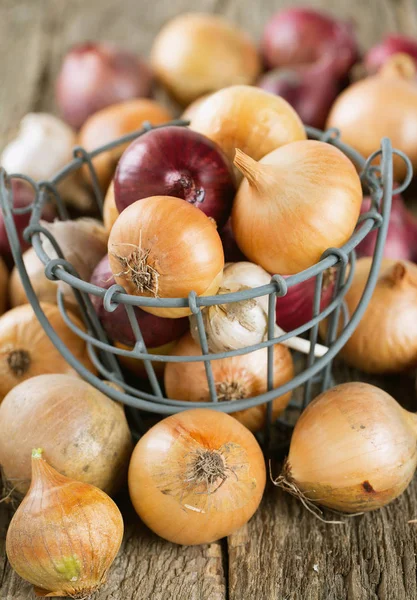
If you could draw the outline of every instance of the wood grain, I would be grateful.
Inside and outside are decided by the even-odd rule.
[[[95,600],[285,600],[415,600],[417,596],[416,560],[417,548],[416,526],[407,522],[417,516],[417,483],[416,479],[402,497],[381,511],[353,519],[346,519],[344,525],[329,525],[321,523],[306,511],[297,501],[270,485],[260,509],[248,525],[222,542],[200,547],[179,547],[159,539],[143,526],[133,512],[126,497],[122,497],[121,504],[127,526],[122,549],[111,571],[106,586],[94,596]],[[181,12],[196,10],[220,13],[239,23],[259,40],[265,20],[278,8],[295,5],[291,0],[266,0],[258,3],[246,0],[160,0],[153,2],[130,0],[121,3],[109,0],[0,0],[0,149],[13,133],[21,117],[30,110],[55,111],[53,85],[62,57],[72,43],[89,39],[109,39],[146,55],[156,32],[166,20]],[[366,49],[386,33],[399,31],[417,36],[417,6],[415,0],[314,0],[310,4],[354,21],[362,48]],[[3,504],[0,509],[0,596],[2,600],[28,600],[34,598],[31,587],[14,574],[5,559],[5,534],[12,512]],[[405,377],[373,381],[383,386],[405,405],[415,409],[414,381]],[[363,377],[339,365],[335,372],[338,382]]]

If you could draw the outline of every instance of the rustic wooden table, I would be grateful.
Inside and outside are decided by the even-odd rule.
[[[400,600],[417,598],[417,577],[416,573],[417,527],[406,522],[417,517],[417,484],[415,480],[402,497],[383,510],[347,521],[342,525],[325,525],[314,518],[294,499],[270,486],[258,512],[248,525],[227,539],[206,546],[180,547],[159,539],[140,523],[124,496],[121,500],[127,525],[123,546],[104,588],[94,596],[95,600],[366,600]],[[290,0],[197,0],[158,0],[154,2],[138,0],[0,0],[0,147],[9,138],[21,117],[29,111],[54,110],[53,84],[63,53],[73,43],[87,39],[110,39],[145,54],[149,51],[154,34],[166,20],[183,11],[196,10],[222,13],[258,37],[266,20],[275,9],[293,4]],[[354,18],[362,47],[369,47],[385,33],[398,31],[417,36],[417,1],[412,0],[316,0],[310,4],[327,9],[341,17]],[[0,599],[5,600],[26,600],[34,597],[30,586],[15,575],[5,559],[5,534],[11,514],[4,504],[0,511]],[[398,377],[373,382],[385,387],[401,402],[413,407],[415,397],[412,378]],[[339,365],[335,370],[336,380],[341,381],[363,377]]]

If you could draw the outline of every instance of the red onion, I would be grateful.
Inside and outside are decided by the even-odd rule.
[[[258,82],[258,87],[282,97],[290,103],[305,124],[321,129],[325,126],[328,114],[333,103],[341,89],[341,85],[335,78],[332,71],[333,58],[326,57],[321,61],[312,65],[297,65],[275,69],[263,75]]]
[[[291,287],[286,295],[277,299],[276,308],[276,323],[286,332],[290,331],[299,327],[312,319],[313,313],[313,305],[315,289],[315,277],[306,281]],[[323,277],[320,310],[324,310],[330,303],[332,299],[335,283],[335,268],[329,268],[324,272]]]
[[[223,246],[224,254],[225,258],[225,262],[237,262],[248,261],[237,245],[233,234],[232,225],[231,219],[229,219],[224,227],[221,232],[220,236]]]
[[[138,307],[134,307],[135,314],[139,324],[146,346],[150,349],[165,345],[181,337],[188,328],[189,324],[188,318],[171,319],[158,317],[142,310]],[[105,310],[102,299],[91,294],[91,300],[95,310],[106,333],[111,340],[119,342],[127,346],[133,346],[136,341],[129,322],[127,314],[123,305],[118,306],[114,312],[109,312]],[[96,267],[91,278],[91,283],[100,287],[107,289],[116,283],[109,265],[108,255],[106,255]]]
[[[405,53],[411,56],[415,61],[417,67],[417,41],[402,35],[387,35],[381,43],[371,48],[366,54],[364,58],[364,63],[367,71],[372,74],[379,70],[391,55],[398,53]]]
[[[107,43],[96,43],[89,42],[73,47],[66,55],[56,83],[56,98],[59,109],[65,121],[78,130],[90,115],[106,107],[116,103],[138,97],[150,96],[152,87],[152,75],[148,66],[134,54]]]
[[[393,196],[390,220],[383,256],[387,258],[412,261],[417,263],[417,219],[407,208],[401,195],[398,194]],[[372,256],[375,248],[378,230],[372,230],[366,237],[357,247],[356,251],[359,257],[368,256]],[[371,199],[365,196],[362,206],[361,213],[367,212],[371,206]]]
[[[326,57],[332,57],[332,73],[337,78],[343,78],[358,59],[358,49],[352,24],[334,19],[312,8],[291,8],[279,12],[274,15],[265,28],[262,43],[264,58],[269,68],[315,63]]]
[[[183,199],[199,208],[208,216],[215,220],[219,230],[224,226],[230,214],[235,191],[234,181],[231,167],[218,146],[203,135],[184,127],[170,126],[150,131],[140,137],[129,146],[120,159],[114,179],[114,185],[116,205],[120,213],[135,201],[152,196],[174,196]]]

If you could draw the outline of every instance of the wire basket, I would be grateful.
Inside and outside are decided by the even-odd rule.
[[[207,407],[230,413],[267,403],[266,428],[271,430],[272,400],[296,388],[305,386],[296,407],[300,412],[311,399],[313,382],[323,391],[331,385],[332,361],[354,330],[366,309],[376,283],[388,227],[393,189],[393,154],[397,155],[406,162],[407,176],[395,193],[401,193],[409,184],[412,178],[412,165],[402,152],[392,149],[389,139],[382,139],[381,147],[366,160],[354,150],[341,142],[339,132],[333,129],[325,132],[307,127],[308,138],[332,144],[344,152],[358,168],[363,184],[372,197],[370,212],[361,215],[354,233],[342,248],[328,248],[317,264],[297,274],[285,278],[278,274],[272,276],[269,285],[243,291],[221,295],[221,304],[242,301],[268,295],[268,339],[259,344],[236,350],[214,354],[209,353],[201,310],[220,303],[219,296],[199,297],[192,291],[187,298],[168,299],[139,297],[126,294],[121,286],[116,285],[103,289],[80,279],[75,269],[64,257],[56,241],[40,223],[43,205],[52,197],[56,204],[59,218],[64,220],[69,217],[57,189],[57,184],[70,174],[84,166],[89,169],[96,202],[102,213],[103,198],[92,161],[94,157],[105,151],[135,139],[153,127],[145,123],[142,129],[88,153],[81,147],[74,148],[74,159],[51,180],[37,183],[24,175],[8,175],[0,169],[0,203],[13,256],[29,301],[46,333],[71,366],[87,381],[110,397],[136,410],[131,411],[136,427],[142,432],[144,428],[141,411],[169,415],[186,409]],[[87,342],[90,358],[103,379],[118,384],[122,389],[117,389],[89,371],[69,351],[52,327],[41,307],[33,289],[22,259],[22,250],[14,223],[13,215],[30,211],[30,224],[23,234],[45,266],[45,275],[51,280],[59,280],[71,285],[88,333],[75,326],[67,313],[62,292],[57,285],[57,304],[68,327]],[[202,355],[193,357],[150,354],[145,345],[134,311],[134,306],[167,308],[188,307],[196,317]],[[230,401],[218,401],[211,365],[212,360],[245,354],[267,347],[267,391],[257,396]],[[210,402],[187,402],[165,397],[153,366],[153,362],[204,361],[210,394]],[[276,297],[284,296],[290,287],[315,277],[315,293],[312,319],[296,329],[274,338]],[[293,337],[308,333],[311,346],[303,370],[295,375],[293,379],[277,388],[273,388],[273,346]],[[353,314],[348,315],[343,299],[352,281],[355,265],[355,248],[374,227],[379,229],[369,277],[360,302]],[[109,342],[93,308],[89,295],[96,295],[103,299],[104,309],[114,311],[120,303],[125,308],[136,342],[132,351],[115,347]],[[142,360],[150,383],[150,391],[126,383],[117,359],[118,355]],[[10,182],[11,178],[23,179],[31,184],[36,192],[32,206],[14,209]],[[337,272],[332,302],[320,312],[320,302],[324,271],[333,266]],[[329,318],[326,344],[328,351],[319,359],[314,356],[319,324],[325,318]],[[59,258],[51,258],[44,249],[41,234],[50,240]],[[161,126],[172,125],[187,126],[189,122],[177,120]],[[342,316],[343,327],[338,333],[338,323]]]

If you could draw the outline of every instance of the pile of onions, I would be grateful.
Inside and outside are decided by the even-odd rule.
[[[9,276],[7,268],[0,255],[0,316],[6,311],[8,298]]]
[[[101,146],[113,141],[122,136],[140,129],[145,121],[155,125],[167,122],[172,118],[170,112],[153,100],[142,98],[127,101],[112,105],[99,111],[88,118],[82,127],[79,134],[79,144],[87,150],[91,151]],[[121,144],[110,150],[100,154],[92,161],[102,190],[107,190],[110,184],[118,162],[128,144]],[[84,167],[83,172],[86,179],[90,183],[90,176],[88,168]]]
[[[123,286],[127,292],[134,295],[161,298],[185,298],[193,290],[199,295],[211,295],[216,293],[221,281],[224,263],[224,256],[221,241],[214,224],[203,212],[179,198],[159,196],[155,196],[134,202],[120,214],[111,232],[108,245],[110,266],[117,283]],[[167,308],[143,307],[146,311],[161,317],[177,318],[189,315],[191,311],[187,308]]]
[[[267,349],[265,348],[242,356],[229,357],[211,362],[214,380],[219,401],[229,401],[252,397],[267,392]],[[210,402],[210,396],[204,362],[171,362],[166,364],[164,381],[167,396],[172,399],[194,402]],[[275,388],[291,380],[294,375],[294,367],[290,351],[285,346],[276,344],[274,348],[274,356],[273,383]],[[260,431],[265,424],[267,404],[262,404],[254,407],[232,413],[235,418],[253,432]],[[200,346],[192,339],[191,334],[187,333],[176,346],[172,354],[178,356],[201,356]],[[291,398],[291,391],[276,398],[272,401],[272,418],[273,422],[283,412]]]
[[[150,348],[156,348],[167,344],[179,338],[188,328],[188,318],[169,319],[156,316],[137,307],[133,307],[136,318],[141,330],[145,345]],[[90,297],[95,310],[106,333],[110,339],[132,347],[136,341],[124,305],[119,305],[114,312],[107,312],[103,305],[103,300],[99,296],[91,295]],[[110,288],[115,282],[113,274],[110,268],[108,255],[105,255],[95,269],[91,278],[91,283],[105,289]]]
[[[75,372],[45,333],[33,310],[32,305],[25,304],[10,310],[0,317],[0,403],[6,394],[21,382],[40,374],[57,373],[75,374]],[[94,370],[87,356],[86,344],[81,338],[70,330],[65,323],[57,306],[41,302],[41,307],[51,325],[62,341],[74,356],[90,370]],[[72,315],[71,319],[79,328],[84,329],[82,323]]]
[[[38,257],[34,248],[29,248],[23,255],[23,259],[24,265],[32,286],[36,295],[40,301],[55,304],[57,303],[57,286],[56,282],[49,280],[45,274],[45,267],[42,262]],[[10,276],[9,291],[10,305],[14,307],[28,303],[28,299],[17,267],[15,266]],[[65,298],[69,305],[75,310],[77,305],[74,295],[72,294]]]
[[[404,53],[409,55],[413,59],[417,67],[417,44],[416,40],[402,35],[391,34],[386,36],[381,43],[374,46],[367,52],[364,58],[364,63],[368,73],[373,74],[379,70],[392,55],[400,53]]]
[[[11,391],[0,405],[0,461],[6,479],[13,483],[17,492],[25,494],[29,486],[31,470],[30,458],[32,449],[38,445],[47,453],[50,464],[65,476],[96,486],[113,495],[124,482],[132,449],[131,436],[123,407],[110,399],[85,381],[69,375],[49,374],[36,377],[22,383]]]
[[[349,239],[357,223],[362,200],[362,191],[360,179],[352,162],[338,148],[323,142],[309,140],[291,143],[270,153],[258,162],[237,149],[234,163],[245,177],[236,196],[232,213],[232,227],[238,246],[251,261],[262,266],[268,273],[294,274],[311,266],[319,261],[324,251],[330,247],[340,247]]]
[[[151,55],[152,66],[159,80],[180,103],[186,105],[204,94],[237,84],[252,84],[262,69],[256,46],[246,34],[217,15],[186,13],[178,16],[167,23],[156,36]]]
[[[383,259],[377,283],[372,297],[360,322],[340,353],[341,357],[350,365],[368,373],[394,373],[412,369],[417,366],[417,265],[405,260],[398,261],[389,259]],[[350,315],[354,312],[362,297],[368,278],[372,262],[372,258],[362,258],[357,262],[352,284],[345,297],[345,301]],[[326,323],[322,323],[322,333],[326,328]]]
[[[417,416],[405,410],[386,392],[369,384],[359,382],[342,384],[322,394],[307,407],[297,422],[292,436],[289,454],[282,474],[275,483],[302,499],[304,503],[312,503],[347,513],[355,513],[373,510],[384,506],[399,496],[407,487],[414,473],[417,463],[416,443],[417,439]]]
[[[215,221],[219,230],[224,226],[230,214],[235,193],[235,187],[232,166],[215,143],[199,133],[183,127],[168,126],[164,128],[149,131],[131,143],[120,159],[114,178],[114,193],[117,210],[121,212],[135,201],[152,196],[172,196],[183,199],[200,209]]]
[[[59,110],[65,121],[78,130],[90,115],[108,106],[137,97],[150,96],[152,86],[152,75],[148,66],[133,53],[123,50],[109,43],[99,43],[88,42],[72,47],[64,58],[56,83],[56,97]]]
[[[112,181],[108,188],[104,201],[103,210],[103,220],[106,230],[109,234],[116,220],[119,215],[119,211],[117,209],[115,201],[114,190],[114,182]]]
[[[218,144],[230,160],[233,161],[236,148],[239,148],[255,160],[258,160],[273,150],[294,141],[305,140],[306,136],[305,130],[300,118],[291,106],[283,99],[256,87],[237,85],[219,91],[211,95],[201,103],[191,122],[191,128],[203,134]]]
[[[366,157],[380,147],[381,139],[386,136],[391,140],[393,147],[404,152],[417,168],[417,148],[415,131],[417,130],[417,94],[416,67],[412,58],[405,54],[396,54],[391,57],[377,74],[352,84],[338,98],[333,106],[327,122],[327,127],[335,127],[341,130],[343,142],[348,144]],[[401,181],[407,172],[404,160],[394,156],[394,176],[397,181]]]
[[[160,536],[174,543],[190,545],[209,543],[228,535],[237,530],[249,520],[259,506],[265,486],[266,474],[263,454],[254,436],[243,426],[230,416],[213,410],[197,409],[182,412],[162,420],[148,431],[139,441],[133,453],[129,468],[129,491],[134,508],[144,523]]]
[[[264,58],[269,68],[286,66],[303,65],[309,65],[319,62],[324,59],[332,59],[332,73],[338,78],[345,77],[358,58],[358,48],[352,24],[338,20],[312,8],[298,7],[277,12],[266,25],[262,40],[262,47]]]
[[[401,195],[397,194],[392,197],[392,204],[389,224],[386,241],[384,247],[383,256],[387,258],[409,260],[413,262],[417,262],[417,219],[407,208]],[[372,230],[356,248],[357,256],[372,256],[374,252],[378,234],[378,230]],[[371,206],[371,201],[370,197],[365,197],[362,204],[361,212],[364,213],[370,210]]]

